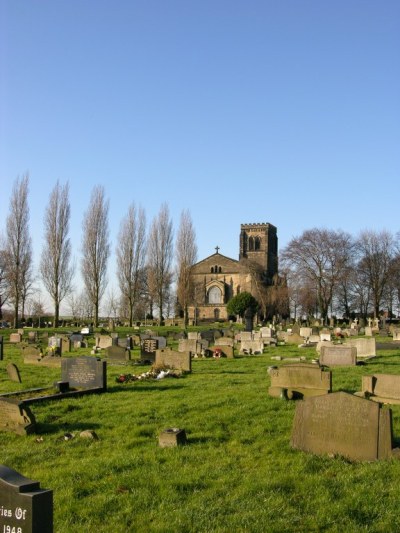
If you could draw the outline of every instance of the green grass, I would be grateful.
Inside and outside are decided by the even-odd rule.
[[[116,384],[115,379],[121,372],[139,373],[149,368],[136,366],[108,366],[108,393],[31,405],[38,427],[37,434],[24,437],[1,432],[0,462],[54,491],[54,533],[188,532],[400,532],[399,493],[400,463],[394,460],[369,463],[352,463],[341,458],[318,457],[291,449],[289,444],[295,403],[269,397],[267,366],[284,362],[270,361],[273,355],[306,355],[309,360],[315,355],[314,350],[287,346],[267,349],[262,356],[215,360],[193,360],[192,374],[176,379]],[[6,344],[4,358],[0,363],[0,392],[48,385],[60,378],[60,370],[24,365],[16,347]],[[354,392],[361,388],[361,375],[369,373],[398,373],[400,369],[400,350],[386,351],[365,366],[333,368],[333,389]],[[159,448],[158,434],[167,427],[185,427],[188,445],[176,448]],[[8,381],[5,368],[10,360],[19,366],[23,383],[19,385]],[[392,406],[394,435],[400,438],[400,406]],[[93,429],[100,436],[98,441],[82,439],[78,433],[85,429]],[[66,432],[75,433],[75,438],[67,441],[62,438]]]

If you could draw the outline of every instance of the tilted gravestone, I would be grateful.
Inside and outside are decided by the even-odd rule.
[[[374,401],[389,404],[400,404],[400,375],[386,374],[375,374],[373,375],[362,376],[362,391],[355,393],[358,396],[366,397]]]
[[[3,360],[3,336],[0,336],[0,360]]]
[[[70,383],[68,387],[82,389],[100,389],[105,391],[107,387],[107,362],[98,360],[95,357],[85,356],[84,357],[70,358],[70,357],[62,359],[61,370],[61,381]]]
[[[327,395],[308,398],[297,403],[293,425],[291,440],[292,447],[301,450],[319,455],[340,455],[355,461],[371,461],[392,458],[392,414],[390,409],[382,408],[381,404],[343,392],[337,392]]]
[[[108,361],[117,363],[119,362],[124,363],[129,360],[131,359],[131,355],[130,350],[120,346],[116,346],[110,345],[112,346],[107,347],[105,351],[106,356]]]
[[[190,352],[182,352],[174,350],[167,348],[156,350],[155,363],[156,366],[163,366],[188,372],[191,372],[191,356]]]
[[[49,490],[41,489],[39,482],[33,481],[23,476],[14,470],[0,464],[0,533],[53,533],[53,491]]]
[[[322,345],[319,360],[320,365],[333,366],[353,366],[357,364],[357,348],[352,346],[338,345],[330,346]]]
[[[34,416],[27,405],[24,404],[24,402],[8,398],[0,398],[0,430],[13,432],[20,435],[26,435],[35,432],[36,426],[36,422]]]
[[[325,371],[319,367],[313,364],[302,363],[295,364],[286,364],[279,367],[271,367],[268,372],[271,378],[271,385],[269,389],[269,395],[273,397],[281,397],[291,399],[298,397],[318,396],[330,393],[332,390],[332,375],[331,371]]]
[[[21,379],[18,367],[13,363],[9,363],[6,368],[9,379],[14,382],[21,383]]]

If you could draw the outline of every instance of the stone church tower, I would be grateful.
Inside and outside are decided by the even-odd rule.
[[[278,249],[277,228],[269,223],[241,224],[239,251],[239,260],[232,259],[219,253],[219,247],[216,247],[216,252],[193,266],[191,276],[191,281],[193,289],[193,299],[192,304],[189,308],[189,319],[194,323],[206,320],[228,320],[226,306],[229,300],[241,292],[250,292],[255,298],[259,299],[260,286],[267,287],[271,285],[278,272]]]

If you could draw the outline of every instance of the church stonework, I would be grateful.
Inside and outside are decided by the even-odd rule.
[[[249,292],[259,301],[259,291],[268,286],[272,285],[274,277],[278,274],[278,249],[277,228],[269,223],[241,224],[239,252],[239,260],[232,259],[219,253],[218,246],[215,253],[192,266],[191,280],[193,289],[192,304],[189,308],[189,320],[194,324],[202,321],[225,320],[229,319],[226,307],[229,300],[241,292]]]

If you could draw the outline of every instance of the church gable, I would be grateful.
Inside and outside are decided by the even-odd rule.
[[[240,271],[242,269],[239,261],[230,258],[219,253],[215,253],[199,262],[193,266],[192,271],[193,274],[228,274]]]

